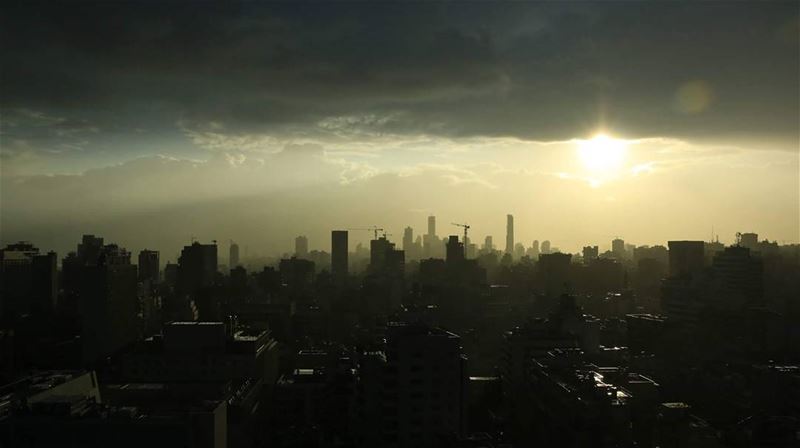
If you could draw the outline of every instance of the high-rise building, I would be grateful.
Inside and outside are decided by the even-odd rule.
[[[465,247],[463,243],[459,242],[458,236],[454,235],[450,235],[446,247],[446,263],[456,263],[464,261],[465,257]]]
[[[750,249],[750,251],[754,251],[758,250],[758,233],[741,233],[739,239],[739,245],[746,248]]]
[[[229,250],[229,269],[233,269],[240,265],[239,251],[239,247],[237,243],[231,242]]]
[[[674,277],[688,275],[695,276],[700,274],[704,266],[704,241],[669,241],[668,245],[669,249],[669,275]]]
[[[622,259],[625,258],[625,241],[619,238],[615,238],[612,242],[612,255],[618,259]]]
[[[151,285],[159,283],[160,276],[159,255],[158,251],[143,249],[138,256],[138,280],[143,283],[149,281]]]
[[[419,324],[389,322],[386,329],[385,346],[384,350],[366,353],[360,366],[357,404],[362,419],[357,426],[365,446],[382,446],[387,443],[395,447],[434,447],[442,445],[442,440],[456,439],[464,433],[466,424],[467,358],[462,352],[460,337],[453,333]]]
[[[493,246],[493,239],[491,235],[488,235],[485,237],[484,250],[488,251],[492,251],[494,249]]]
[[[514,220],[513,215],[509,214],[507,216],[507,225],[506,240],[506,244],[505,253],[513,254],[514,248]]]
[[[398,262],[400,266],[404,265],[404,252],[395,249],[395,244],[390,242],[384,235],[376,240],[371,240],[370,245],[370,269],[375,272],[389,268],[393,269]]]
[[[407,252],[411,249],[414,243],[413,232],[413,228],[409,227],[404,228],[403,241],[403,250]]]
[[[551,244],[549,240],[545,240],[541,242],[540,250],[540,254],[547,254],[551,253]]]
[[[139,323],[138,313],[139,309],[137,290],[137,267],[130,263],[130,253],[113,243],[102,247],[97,255],[97,261],[80,267],[81,273],[79,287],[80,307],[82,319],[81,346],[84,364],[92,365],[137,340]]]
[[[545,295],[550,298],[557,297],[563,294],[570,292],[570,282],[571,278],[570,274],[571,254],[554,253],[552,254],[542,254],[539,258],[539,270],[540,280],[544,287]]]
[[[435,216],[429,216],[428,219],[428,230],[427,235],[431,236],[435,236],[436,234],[436,220]]]
[[[334,280],[340,284],[344,283],[348,276],[348,232],[345,230],[334,230],[331,234],[332,241],[331,245],[332,249],[331,264],[331,272]]]
[[[77,255],[79,263],[83,265],[92,264],[96,263],[97,259],[100,255],[104,246],[104,242],[103,238],[89,234],[87,235],[83,235],[82,242],[78,244]]]
[[[592,260],[597,259],[599,255],[599,250],[598,246],[585,246],[582,251],[583,255],[583,259],[584,263],[588,263]]]
[[[183,294],[192,295],[202,289],[213,285],[216,276],[217,268],[217,248],[216,244],[202,244],[195,242],[188,246],[184,247],[178,260],[177,285],[178,291]],[[238,245],[236,252],[238,256]],[[235,244],[231,246],[233,248]]]
[[[41,312],[46,313],[53,310],[57,296],[57,275],[56,266],[57,260],[55,252],[40,254],[39,249],[26,242],[19,242],[8,246],[0,252],[0,310],[0,316],[10,316],[32,312]]]
[[[295,238],[295,256],[299,258],[306,258],[309,252],[308,245],[308,240],[306,236],[299,236]]]
[[[745,303],[752,306],[761,305],[764,291],[763,270],[763,264],[760,258],[752,257],[750,249],[740,246],[732,246],[724,249],[713,257],[712,267],[719,282],[720,293],[726,297],[727,301],[733,303],[736,298],[741,305]]]

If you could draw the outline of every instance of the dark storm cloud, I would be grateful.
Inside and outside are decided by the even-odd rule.
[[[796,140],[798,129],[798,46],[796,2],[675,4],[626,2],[600,5],[585,3],[567,5],[535,4],[318,4],[222,7],[205,3],[162,6],[90,5],[4,7],[2,22],[2,111],[23,109],[95,123],[102,130],[118,126],[194,130],[214,129],[229,134],[309,135],[330,132],[328,124],[340,121],[390,134],[507,135],[540,140],[564,139],[586,134],[601,122],[632,136],[704,137],[749,135]],[[703,89],[680,89],[693,81]]]

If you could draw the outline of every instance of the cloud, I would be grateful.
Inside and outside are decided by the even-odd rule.
[[[513,4],[501,9],[479,3],[457,8],[453,5],[317,5],[313,8],[286,5],[192,6],[192,14],[186,14],[187,5],[171,5],[156,9],[124,5],[14,6],[3,18],[2,108],[56,109],[65,116],[80,112],[102,121],[119,120],[140,128],[185,120],[193,138],[209,147],[219,133],[299,138],[311,135],[353,138],[383,134],[458,136],[510,136],[533,140],[561,140],[582,136],[602,123],[632,137],[661,135],[686,138],[727,135],[775,135],[796,140],[798,115],[798,39],[777,38],[797,31],[785,23],[797,13],[790,3],[751,4],[650,4],[634,5],[581,5]],[[241,141],[243,148],[270,147],[266,136],[262,141]]]

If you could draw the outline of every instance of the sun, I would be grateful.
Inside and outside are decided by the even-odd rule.
[[[604,134],[599,134],[588,140],[578,140],[578,153],[585,168],[593,174],[604,175],[609,175],[621,168],[624,162],[627,150],[627,142],[619,139],[615,139]]]

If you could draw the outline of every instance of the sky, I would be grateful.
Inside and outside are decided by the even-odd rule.
[[[492,234],[496,243],[505,240],[505,214],[514,214],[517,240],[528,246],[537,238],[572,253],[587,243],[607,248],[615,235],[635,244],[664,244],[671,239],[709,239],[715,234],[729,244],[737,231],[756,231],[764,238],[790,243],[800,241],[800,15],[796,2],[635,2],[403,3],[384,2],[247,4],[82,2],[3,4],[0,24],[0,243],[29,239],[43,249],[73,250],[83,233],[94,233],[133,250],[162,249],[164,262],[192,239],[240,242],[252,255],[291,252],[295,235],[308,235],[311,248],[330,250],[330,230],[378,225],[398,242],[406,225],[424,233],[428,214],[437,215],[439,236],[462,232],[450,222],[469,223],[475,241]],[[352,231],[351,242],[368,242],[370,232]]]

